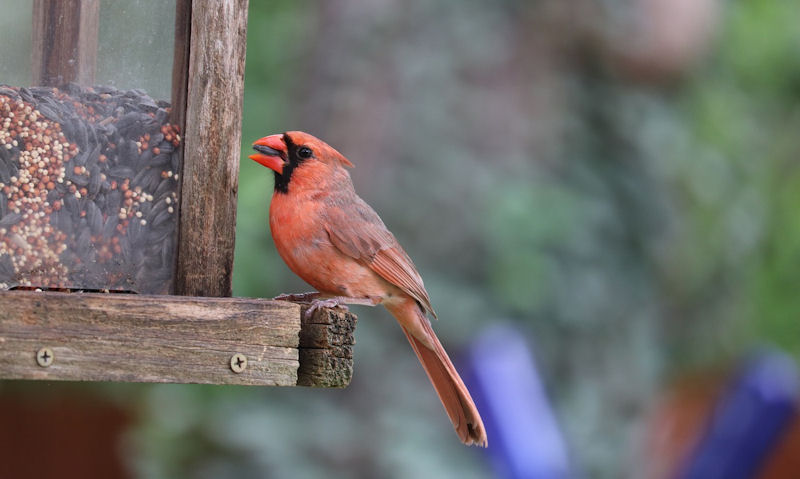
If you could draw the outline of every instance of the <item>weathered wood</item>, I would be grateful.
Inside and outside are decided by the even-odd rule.
[[[180,217],[180,227],[175,288],[177,294],[193,296],[230,296],[234,245],[240,147],[247,14],[248,0],[209,0],[202,2],[192,2],[188,85]]]
[[[182,132],[185,131],[186,100],[188,84],[189,57],[190,49],[189,41],[191,26],[191,14],[192,0],[176,0],[174,42],[171,99],[171,106],[170,121],[180,127]]]
[[[304,371],[302,385],[329,387],[345,387],[352,374],[352,332],[356,317],[341,312],[322,310],[301,330],[301,307],[295,303],[244,298],[215,298],[114,294],[12,291],[0,293],[0,378],[20,379],[190,383],[298,386],[298,368]],[[232,371],[231,358],[238,353],[247,357],[247,365],[240,374]],[[47,368],[37,364],[37,352],[47,347],[51,363]],[[301,346],[301,336],[308,345],[309,355]]]
[[[100,0],[33,0],[33,32],[32,61],[33,85],[58,86],[68,82],[76,82],[82,85],[93,85],[95,76],[98,40]]]
[[[345,387],[350,383],[353,369],[353,358],[354,332],[357,320],[356,316],[351,313],[336,309],[318,309],[311,318],[302,320],[302,328],[300,334],[300,365],[297,384],[301,386],[334,387]]]

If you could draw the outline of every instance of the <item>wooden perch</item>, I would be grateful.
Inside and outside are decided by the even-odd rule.
[[[339,310],[321,309],[308,321],[301,319],[301,306],[294,303],[246,298],[216,298],[114,294],[11,291],[0,293],[0,379],[15,379],[192,383],[289,386],[344,387],[349,383],[353,369],[352,348],[356,316]]]
[[[343,387],[349,384],[352,376],[353,366],[352,347],[355,341],[353,336],[356,318],[354,315],[337,310],[329,309],[320,309],[308,320],[303,319],[303,324],[300,333],[299,367],[297,385],[306,386],[329,387]]]

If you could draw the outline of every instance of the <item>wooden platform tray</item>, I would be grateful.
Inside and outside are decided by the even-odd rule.
[[[220,298],[121,294],[0,291],[0,379],[189,383],[285,386],[346,387],[352,376],[355,315],[337,309],[320,309],[308,320],[302,319],[304,306],[288,302],[246,298]]]

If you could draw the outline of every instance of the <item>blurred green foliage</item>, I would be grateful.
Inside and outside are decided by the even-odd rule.
[[[505,317],[515,321],[536,340],[539,360],[579,469],[591,477],[619,477],[637,452],[633,442],[649,405],[666,380],[682,372],[732,361],[759,345],[773,344],[800,355],[797,300],[800,219],[796,218],[800,66],[797,5],[779,0],[721,4],[710,50],[666,81],[631,75],[606,51],[593,45],[592,30],[629,21],[622,6],[607,5],[599,18],[582,18],[571,31],[572,17],[591,12],[547,2],[509,3],[444,2],[397,5],[353,3],[251,6],[243,149],[260,135],[298,128],[308,130],[335,145],[354,161],[356,187],[381,214],[417,262],[443,319],[435,326],[453,350],[479,332],[482,325]],[[235,289],[241,294],[264,296],[302,288],[275,256],[264,225],[270,176],[245,160],[241,188]],[[363,349],[356,361],[356,380],[369,380],[369,396],[398,382],[424,381],[390,371],[403,359],[401,336],[376,337],[370,330],[376,311],[360,311],[359,344],[397,342],[398,356],[370,358]],[[457,458],[473,453],[458,449],[436,477],[466,474]],[[437,447],[417,440],[415,458],[445,454]],[[384,373],[369,378],[364,362],[382,362]],[[384,408],[376,413],[389,417],[405,413]],[[397,477],[386,467],[379,475]]]
[[[417,261],[444,319],[435,325],[452,348],[477,333],[482,325],[502,317],[515,320],[536,339],[538,357],[577,464],[590,477],[619,477],[638,451],[634,443],[649,405],[666,380],[682,372],[729,362],[762,345],[777,345],[800,357],[797,293],[800,220],[797,216],[800,77],[798,10],[792,2],[760,1],[722,4],[709,51],[687,66],[686,73],[655,82],[629,75],[606,53],[588,45],[581,32],[562,29],[580,9],[562,11],[551,2],[507,3],[492,8],[471,2],[412,3],[402,12],[390,6],[358,8],[357,2],[342,2],[343,14],[313,3],[296,10],[297,18],[284,23],[288,11],[280,9],[278,26],[253,6],[250,34],[260,54],[284,38],[272,59],[248,72],[244,143],[264,134],[295,128],[310,130],[339,147],[356,163],[355,185],[378,210]],[[268,277],[256,283],[269,295],[296,286],[276,259],[267,259]],[[251,253],[243,248],[237,252],[236,290],[255,295]],[[371,378],[367,394],[413,378],[387,373]],[[239,231],[247,236],[261,235],[247,215],[250,193],[243,194]],[[362,311],[359,332],[367,342],[403,340],[370,335],[373,311]],[[254,240],[258,257],[275,258],[267,237]],[[623,8],[609,7],[609,14],[586,22],[617,24]],[[438,477],[464,474],[455,455]],[[444,453],[418,441],[417,457]],[[269,195],[269,184],[254,178],[261,196]],[[266,116],[261,122],[249,120],[251,108]],[[369,374],[359,356],[356,377]],[[241,190],[249,189],[250,175],[244,175]],[[367,161],[368,176],[357,173]]]

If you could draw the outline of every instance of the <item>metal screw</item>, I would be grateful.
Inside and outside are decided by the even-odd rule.
[[[231,358],[230,363],[230,367],[233,372],[238,374],[242,372],[246,369],[247,365],[247,358],[244,354],[236,353]]]
[[[45,347],[37,351],[36,358],[37,364],[42,367],[48,367],[53,363],[54,357],[53,353],[51,349]]]

